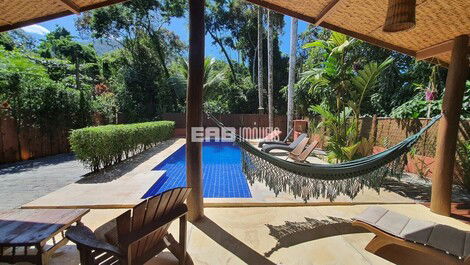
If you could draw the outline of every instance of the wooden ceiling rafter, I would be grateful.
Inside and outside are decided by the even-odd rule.
[[[74,4],[73,0],[59,0],[59,2],[63,4],[68,10],[75,14],[79,14],[81,12],[81,8],[75,3]]]
[[[342,0],[332,0],[332,1],[328,3],[328,4],[320,13],[317,17],[315,22],[314,24],[315,26],[319,26],[328,16],[334,12],[335,8],[337,8]]]
[[[434,57],[441,54],[452,51],[454,40],[449,40],[432,46],[421,50],[416,53],[416,59],[419,60],[423,60]],[[469,43],[469,48],[470,46],[470,41]]]

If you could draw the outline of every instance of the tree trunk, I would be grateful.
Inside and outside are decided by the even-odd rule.
[[[274,117],[273,94],[273,33],[273,24],[271,20],[272,12],[273,11],[268,11],[267,17],[268,29],[268,41],[267,45],[268,53],[268,111],[269,123],[269,127],[272,128],[274,127]]]
[[[295,77],[296,55],[297,49],[297,44],[298,36],[297,38],[298,25],[298,21],[296,18],[292,18],[291,23],[290,46],[289,70],[288,83],[287,106],[287,134],[292,128],[293,124],[294,108],[293,103],[294,105],[294,97],[295,93],[294,89]]]
[[[224,45],[220,39],[214,34],[210,30],[206,30],[209,34],[219,46],[224,55],[225,56],[229,66],[232,76],[234,82],[237,83],[236,73],[231,59],[230,58],[228,53]]]
[[[258,7],[258,28],[257,32],[258,46],[258,92],[259,106],[258,110],[260,114],[264,114],[263,101],[263,51],[262,53],[263,47],[263,11],[262,7]]]

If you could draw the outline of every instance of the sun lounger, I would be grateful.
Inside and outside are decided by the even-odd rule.
[[[294,150],[300,143],[301,141],[307,137],[307,134],[300,134],[299,137],[290,144],[289,145],[285,144],[278,143],[276,144],[265,144],[261,147],[263,151],[268,153],[273,150],[282,150],[290,152]]]
[[[306,162],[306,160],[314,150],[318,144],[320,142],[316,141],[312,142],[312,143],[305,148],[305,147],[308,143],[309,139],[305,138],[303,142],[297,146],[302,148],[297,148],[290,152],[288,157],[293,160],[297,162]]]
[[[258,143],[258,147],[260,147],[260,148],[265,144],[274,144],[289,145],[287,142],[289,138],[293,131],[293,129],[292,128],[284,139],[283,141],[274,141],[270,139],[266,139],[266,138],[262,141]]]
[[[353,225],[362,227],[370,231],[376,235],[369,243],[365,249],[372,253],[376,253],[381,249],[390,245],[396,245],[414,250],[422,253],[423,257],[431,258],[431,260],[437,261],[437,264],[470,264],[470,232],[463,231],[452,227],[427,221],[413,219],[383,208],[374,206],[368,208],[356,217]],[[399,252],[394,255],[405,255],[406,253]]]

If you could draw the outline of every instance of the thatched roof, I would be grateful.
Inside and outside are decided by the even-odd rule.
[[[453,39],[457,36],[470,33],[470,0],[417,0],[416,17],[416,27],[406,32],[386,33],[381,30],[385,20],[388,0],[248,0],[248,1],[329,29],[334,30],[385,48],[392,49],[422,59],[430,59],[445,65],[449,63]],[[0,32],[96,8],[125,1],[126,0],[0,0]]]
[[[449,63],[453,39],[460,35],[470,35],[470,0],[417,0],[416,15],[416,27],[408,31],[395,33],[386,33],[382,31],[386,15],[388,0],[247,0],[253,3],[260,5],[278,12],[286,14],[323,27],[343,33],[379,46],[397,51],[422,59],[430,59],[434,57],[434,62],[438,60],[444,65]]]
[[[0,32],[9,30],[61,17],[68,15],[85,11],[109,5],[126,1],[127,0],[0,0]]]

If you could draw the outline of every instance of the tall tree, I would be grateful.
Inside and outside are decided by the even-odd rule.
[[[95,10],[83,14],[77,21],[77,27],[84,33],[91,33],[92,38],[103,39],[110,39],[120,43],[123,48],[122,69],[123,83],[120,104],[125,107],[124,114],[129,121],[137,121],[152,120],[159,114],[163,112],[176,111],[178,107],[178,102],[176,92],[171,90],[167,84],[170,74],[168,67],[182,52],[184,45],[174,33],[165,29],[164,25],[169,23],[171,17],[183,17],[186,1],[182,0],[133,0],[121,4]]]
[[[272,128],[274,127],[274,120],[273,87],[273,33],[274,35],[273,29],[273,25],[271,17],[273,12],[268,10],[267,14],[268,34],[267,38],[268,38],[267,48],[268,52],[268,113],[269,127]]]
[[[288,133],[292,128],[293,124],[294,98],[295,68],[296,64],[297,42],[298,38],[297,36],[298,26],[298,22],[297,18],[291,18],[290,46],[289,69],[288,83],[287,100],[287,129]]]
[[[258,107],[259,105],[258,110],[261,115],[264,111],[263,104],[263,9],[262,7],[258,7],[258,17],[257,38],[257,44],[258,50],[257,48],[258,58],[258,103],[259,101]]]

